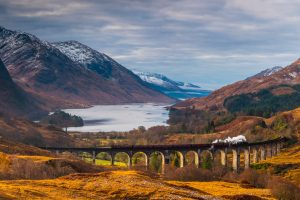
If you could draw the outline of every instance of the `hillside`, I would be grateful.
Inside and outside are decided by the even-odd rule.
[[[22,119],[17,118],[13,117],[8,117],[0,116],[0,138],[16,142],[38,146],[71,146],[82,145],[80,141],[76,141],[69,135],[60,129],[54,127],[41,125]]]
[[[252,167],[259,170],[267,170],[269,173],[281,176],[290,181],[296,184],[300,187],[300,149],[299,144],[296,144],[289,148],[284,149],[278,156],[272,158],[268,158],[268,159],[257,164],[253,164]]]
[[[15,31],[11,31],[1,27],[0,30],[0,56],[7,68],[14,81],[25,90],[40,97],[47,105],[48,109],[67,107],[82,107],[94,104],[111,104],[145,102],[171,102],[172,100],[166,96],[150,88],[140,79],[130,71],[123,67],[112,59],[77,42],[70,42],[55,44],[54,45],[40,39],[33,35],[27,33]],[[90,63],[75,59],[70,54],[69,49],[76,49],[86,55],[90,55],[89,59],[94,60]],[[64,49],[61,48],[64,43]]]
[[[181,108],[192,107],[199,110],[224,110],[223,104],[225,99],[231,96],[247,93],[254,93],[260,90],[271,87],[271,86],[287,84],[287,85],[300,84],[300,59],[294,62],[290,65],[284,68],[275,70],[271,73],[262,72],[249,78],[229,85],[215,91],[208,96],[203,98],[197,98],[191,99],[181,102],[174,106],[174,108],[181,109]]]
[[[206,187],[211,183],[202,183],[196,188],[185,183],[171,182],[165,182],[156,178],[152,178],[142,172],[130,171],[112,171],[110,172],[104,172],[96,174],[76,174],[52,180],[45,180],[33,181],[29,180],[11,181],[0,181],[0,197],[8,199],[19,198],[40,199],[38,198],[49,199],[106,199],[197,199],[201,200],[212,199],[218,199],[223,196],[227,199],[236,199],[245,196],[244,198],[261,199],[261,197],[269,199],[273,199],[268,189],[243,189],[237,184],[221,183],[213,184],[214,187]],[[219,190],[219,194],[216,194],[215,190]],[[222,193],[224,187],[228,188]]]
[[[9,74],[1,59],[0,60],[0,112],[4,114],[15,115],[31,118],[36,118],[46,113],[41,107],[42,104],[35,98],[32,95],[28,94],[15,84]]]
[[[294,140],[299,140],[300,136],[300,108],[291,110],[277,113],[276,115],[269,118],[266,118],[254,116],[238,116],[222,123],[218,124],[214,124],[214,128],[211,132],[199,134],[195,131],[196,135],[190,132],[186,132],[176,133],[170,134],[162,139],[161,138],[161,142],[167,144],[176,144],[202,143],[210,143],[216,139],[224,139],[228,137],[233,137],[239,135],[244,135],[247,139],[248,142],[254,142],[272,139],[282,136],[290,138]],[[200,126],[199,119],[196,119],[194,123]]]
[[[232,113],[236,113],[239,115],[249,115],[254,116],[269,117],[274,115],[279,112],[284,111],[291,110],[300,107],[300,84],[293,85],[276,85],[269,88],[263,89],[255,93],[247,93],[231,96],[225,99],[223,105],[228,111]]]

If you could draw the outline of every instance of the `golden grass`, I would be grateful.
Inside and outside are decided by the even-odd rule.
[[[96,165],[107,166],[111,166],[111,161],[107,160],[96,159],[95,162],[97,163],[95,163]],[[116,166],[123,167],[127,167],[127,165],[125,163],[121,162],[114,162],[115,167]],[[89,163],[92,163],[92,159],[90,158],[85,158],[84,160]]]
[[[262,163],[268,163],[276,165],[280,165],[295,164],[300,164],[300,146],[297,146],[283,150],[278,156],[271,157],[273,158],[267,158],[269,159],[259,162]]]
[[[245,195],[250,195],[272,200],[276,198],[273,198],[269,189],[248,188],[243,188],[240,184],[236,183],[223,182],[219,181],[207,182],[185,182],[172,181],[168,182],[177,186],[186,186],[201,190],[206,192],[211,195],[219,197],[228,196]]]
[[[296,120],[300,120],[300,108],[298,108],[291,111],[291,112],[293,116]]]
[[[0,198],[23,199],[55,199],[59,200],[68,199],[145,199],[200,199],[207,196],[202,192],[197,189],[191,189],[183,187],[178,187],[150,177],[140,172],[132,171],[115,171],[111,172],[104,172],[96,174],[76,174],[52,180],[39,180],[33,181],[31,180],[27,181],[23,180],[11,181],[0,181]]]
[[[236,183],[218,182],[190,182],[168,181],[163,181],[158,177],[152,178],[142,172],[132,171],[122,171],[111,171],[94,174],[75,174],[51,180],[22,180],[0,181],[0,199],[55,199],[59,200],[72,199],[76,199],[80,200],[87,199],[212,199],[213,196],[218,197],[233,197],[237,195],[247,195],[256,196],[265,199],[271,200],[273,199],[268,189],[244,188],[240,185]]]
[[[261,161],[253,166],[261,166],[263,165],[268,166],[268,170],[278,173],[285,178],[293,182],[299,186],[300,186],[300,146],[296,144],[296,146],[289,148],[285,149],[278,155],[263,161]]]
[[[59,158],[50,157],[46,156],[35,156],[19,155],[14,156],[21,159],[33,160],[31,161],[38,162],[45,162],[50,160],[59,159]]]

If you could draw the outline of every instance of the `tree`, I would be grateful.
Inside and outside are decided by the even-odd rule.
[[[68,127],[80,127],[84,125],[83,119],[81,117],[74,115],[69,114],[62,111],[57,111],[50,115],[49,115],[41,120],[40,122],[41,124],[54,125],[66,129],[66,133]]]

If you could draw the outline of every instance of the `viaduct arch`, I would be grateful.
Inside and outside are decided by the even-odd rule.
[[[65,152],[70,152],[79,155],[83,153],[88,153],[92,155],[93,164],[95,163],[97,154],[102,153],[107,153],[111,158],[111,165],[114,165],[115,161],[115,155],[122,152],[128,154],[128,167],[132,168],[132,159],[135,154],[142,153],[145,157],[145,165],[148,169],[151,154],[158,152],[162,158],[162,173],[164,173],[165,165],[170,163],[170,156],[172,152],[178,152],[180,156],[180,167],[186,166],[186,156],[188,152],[192,152],[194,157],[194,164],[199,167],[201,160],[201,153],[207,150],[214,160],[215,154],[220,154],[220,161],[221,165],[226,166],[229,164],[228,155],[231,154],[231,165],[233,170],[237,172],[241,170],[241,154],[243,154],[243,159],[244,169],[249,168],[251,163],[256,163],[260,160],[264,160],[277,155],[285,142],[286,142],[286,138],[281,137],[276,139],[261,142],[249,143],[228,144],[224,143],[212,144],[195,144],[173,145],[146,145],[124,146],[98,147],[85,148],[69,147],[39,147],[41,148],[58,153]]]

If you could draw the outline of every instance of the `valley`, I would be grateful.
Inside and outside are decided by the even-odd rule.
[[[297,9],[300,3],[267,0],[246,2],[225,0],[219,1],[156,1],[127,0],[117,1],[90,1],[63,0],[57,1],[12,0],[0,2],[0,200],[38,199],[49,200],[97,199],[102,200],[174,200],[300,200],[300,64],[298,38],[300,14]]]

